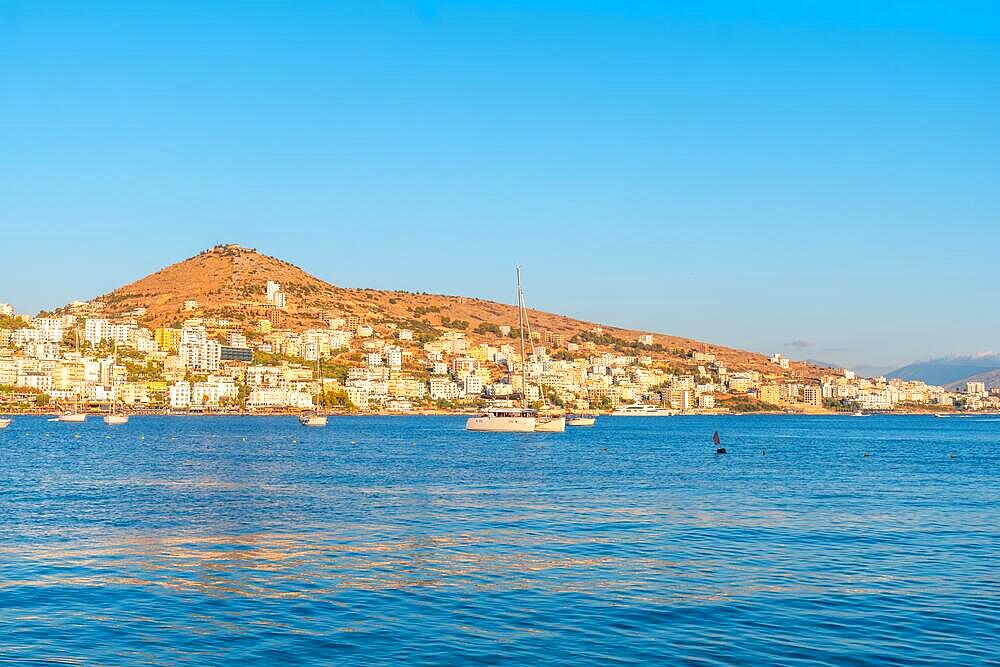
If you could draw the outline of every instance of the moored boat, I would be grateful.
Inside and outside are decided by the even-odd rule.
[[[589,426],[594,426],[596,422],[596,417],[590,416],[575,416],[567,419],[567,425],[580,427]]]
[[[672,416],[676,414],[674,411],[647,404],[637,403],[618,407],[612,412],[612,416]]]
[[[75,412],[65,412],[52,419],[48,420],[51,422],[78,423],[85,422],[87,416],[85,413]]]
[[[566,423],[565,417],[549,414],[540,415],[528,406],[527,399],[528,384],[526,342],[531,339],[531,334],[521,281],[520,267],[516,267],[516,274],[518,309],[518,328],[520,344],[520,354],[521,406],[514,408],[490,407],[478,416],[469,418],[466,423],[466,430],[485,432],[564,432]],[[538,386],[538,395],[544,399],[543,389],[539,379]],[[534,346],[532,342],[532,349],[534,354]]]
[[[535,432],[564,432],[566,425],[566,419],[562,416],[536,416]]]
[[[326,427],[328,419],[326,415],[316,414],[304,414],[299,417],[299,421],[301,425],[309,427]]]
[[[113,413],[104,416],[103,420],[105,424],[110,425],[122,425],[128,423],[129,418],[128,415],[123,414],[119,413]]]
[[[536,411],[522,408],[487,408],[481,415],[469,418],[466,423],[466,429],[471,431],[492,432],[536,432]]]
[[[4,429],[8,427],[12,422],[12,419],[6,418],[0,418],[0,429]]]

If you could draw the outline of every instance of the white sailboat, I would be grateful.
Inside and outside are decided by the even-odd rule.
[[[527,407],[527,390],[526,349],[525,340],[526,318],[523,294],[521,287],[520,268],[516,268],[518,300],[519,334],[520,346],[522,387],[520,408],[488,408],[481,415],[468,418],[465,429],[472,431],[493,432],[536,432],[538,424],[537,412]]]
[[[299,419],[301,425],[309,427],[323,427],[327,426],[328,416],[315,413],[308,413],[300,416]]]
[[[108,425],[123,425],[128,423],[129,417],[118,409],[117,392],[117,388],[115,388],[115,399],[112,401],[111,412],[103,418],[104,423]],[[115,343],[115,351],[113,367],[117,366],[117,340]]]
[[[326,415],[318,411],[312,411],[300,415],[299,421],[302,426],[311,427],[323,427],[327,426],[328,418]],[[323,381],[319,350],[317,344],[317,353],[316,368],[320,386],[320,401],[321,407],[325,407],[325,389]]]
[[[564,416],[558,415],[540,415],[536,417],[536,425],[535,430],[538,432],[564,432],[566,427],[566,420]]]
[[[536,415],[536,432],[564,432],[566,425],[565,416],[552,414],[550,406],[543,406],[542,410]],[[528,340],[531,346],[532,355],[537,356],[526,307],[523,290],[520,279],[520,272],[518,268],[518,281],[519,305],[522,312],[523,327],[526,331]],[[541,401],[545,399],[541,378],[539,376],[537,386]],[[524,363],[522,360],[522,368]]]

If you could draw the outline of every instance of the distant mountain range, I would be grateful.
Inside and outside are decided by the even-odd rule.
[[[1000,386],[1000,354],[985,353],[975,355],[947,357],[916,362],[890,372],[886,377],[907,380],[919,380],[930,384],[951,387],[959,386],[968,381],[984,381],[989,386]]]

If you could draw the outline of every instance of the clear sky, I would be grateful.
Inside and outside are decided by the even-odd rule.
[[[0,299],[30,312],[101,293],[220,242],[237,242],[286,259],[335,284],[469,295],[511,301],[511,265],[524,264],[530,305],[599,321],[673,333],[754,350],[852,364],[902,364],[923,357],[1000,348],[996,274],[1000,255],[1000,14],[997,2],[864,0],[726,1],[408,2],[65,2],[0,0]]]

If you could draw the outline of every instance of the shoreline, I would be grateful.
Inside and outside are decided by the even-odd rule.
[[[302,415],[303,411],[208,411],[178,412],[158,410],[148,411],[126,411],[118,413],[130,417],[298,417]],[[461,411],[427,410],[414,410],[409,412],[389,411],[327,412],[322,414],[331,417],[389,417],[442,416],[468,417],[480,414],[479,410]],[[858,417],[852,412],[799,412],[777,411],[756,411],[754,412],[682,412],[668,417],[711,417],[772,416],[825,417],[833,416]],[[991,416],[1000,416],[1000,412],[995,411],[957,412],[936,413],[931,411],[891,411],[867,413],[861,416],[939,416],[943,418],[958,417]],[[0,409],[0,417],[34,416],[41,417],[56,417],[63,413],[59,411],[36,410],[7,411]],[[598,417],[616,417],[629,418],[644,417],[641,415],[618,415],[605,411],[586,411]],[[84,411],[88,417],[98,418],[111,414],[105,411]],[[645,418],[664,418],[665,416],[645,416]]]

